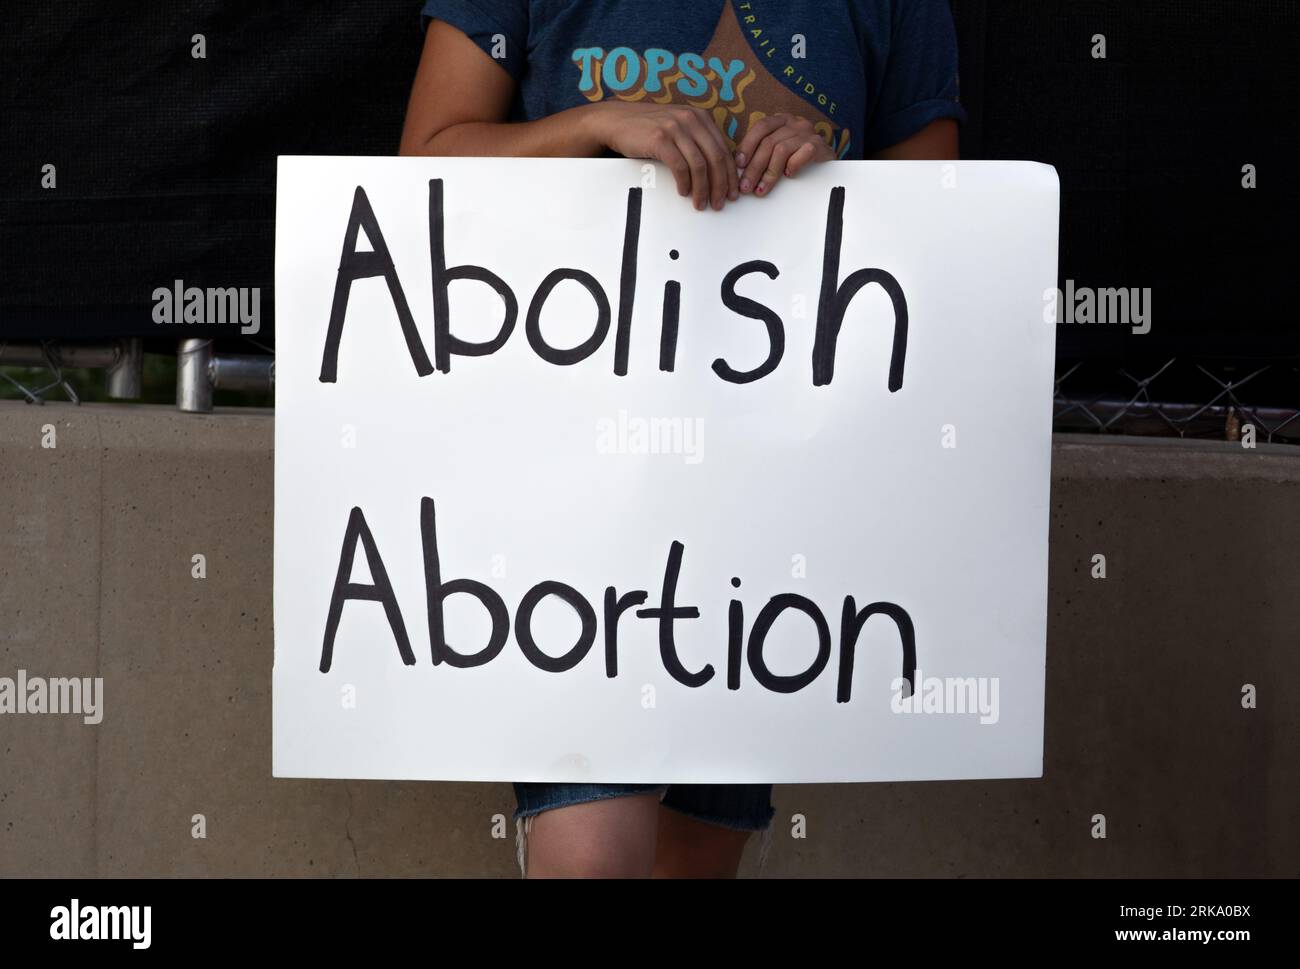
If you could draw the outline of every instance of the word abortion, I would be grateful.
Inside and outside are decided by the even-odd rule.
[[[819,606],[807,597],[786,593],[772,596],[755,618],[745,642],[743,604],[733,597],[728,606],[726,685],[729,690],[740,690],[744,657],[755,681],[774,693],[794,693],[812,684],[827,666],[832,654],[832,628]],[[444,580],[438,546],[434,500],[426,497],[421,500],[420,524],[432,664],[464,669],[485,665],[502,652],[511,629],[511,617],[503,598],[486,583],[466,578]],[[559,674],[575,668],[588,654],[596,642],[597,618],[595,606],[575,588],[558,580],[537,582],[523,597],[514,614],[514,637],[524,656],[538,669]],[[350,601],[381,602],[403,663],[415,666],[416,660],[388,572],[360,507],[353,507],[348,520],[326,622],[319,670],[327,674],[332,667],[335,641],[345,604]],[[656,621],[661,660],[670,677],[688,687],[700,687],[712,680],[717,672],[711,663],[691,671],[683,665],[676,648],[676,621],[700,618],[699,607],[677,604],[676,592],[685,550],[682,542],[672,541],[657,605],[639,609],[649,598],[648,590],[629,590],[620,595],[614,586],[605,587],[602,600],[604,661],[607,678],[617,677],[620,619],[631,609],[637,619]],[[894,621],[902,642],[902,677],[913,687],[916,663],[914,626],[908,612],[893,602],[877,601],[860,608],[851,594],[843,599],[839,640],[837,702],[850,701],[855,648],[865,623],[876,614]],[[812,663],[799,674],[781,675],[772,672],[763,656],[767,635],[777,619],[789,610],[804,614],[814,625],[819,649]],[[443,601],[456,593],[474,597],[490,617],[491,629],[487,644],[473,654],[459,651],[446,642]],[[549,596],[568,604],[581,620],[581,630],[576,642],[562,655],[554,656],[540,649],[532,633],[533,612]],[[366,555],[371,583],[350,581],[358,543]],[[738,588],[742,580],[733,576],[731,585]]]

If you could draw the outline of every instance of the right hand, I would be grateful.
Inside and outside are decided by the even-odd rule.
[[[739,198],[739,176],[733,151],[709,114],[702,109],[679,105],[610,100],[593,103],[586,110],[595,137],[608,148],[626,157],[658,160],[672,170],[680,196],[691,197],[697,211],[710,206],[721,211],[726,201]]]

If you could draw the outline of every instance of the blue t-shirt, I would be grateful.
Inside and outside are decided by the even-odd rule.
[[[840,158],[863,158],[906,139],[936,119],[965,119],[959,102],[955,35],[948,0],[466,0],[426,0],[423,17],[442,20],[463,31],[518,82],[513,118],[528,121],[588,102],[611,98],[685,104],[707,109],[733,146],[741,141],[749,125],[766,114],[783,113],[807,117]]]

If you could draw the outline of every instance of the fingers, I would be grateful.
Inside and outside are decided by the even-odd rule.
[[[708,207],[710,200],[709,164],[691,132],[683,129],[678,131],[674,137],[675,144],[686,162],[690,172],[691,184],[690,192],[694,207],[701,211]]]
[[[707,140],[711,150],[705,152],[710,164],[711,186],[715,209],[721,209],[726,200],[737,200],[739,193],[738,188],[739,178],[738,171],[727,143],[721,131],[712,118],[704,109],[693,109],[693,113],[698,129]]]
[[[740,189],[742,193],[752,192],[763,197],[769,193],[781,177],[792,177],[814,160],[827,160],[834,155],[806,118],[787,118],[780,127],[763,126],[762,130],[766,132],[756,144],[741,173]],[[744,141],[749,143],[757,133],[751,130]],[[756,127],[769,119],[761,119]]]
[[[699,109],[690,109],[680,114],[680,124],[674,130],[679,149],[692,167],[693,193],[697,210],[711,205],[716,210],[721,210],[727,200],[738,198],[738,176],[725,140],[706,112]],[[697,160],[703,163],[704,169],[701,174]]]
[[[688,197],[692,195],[692,173],[686,159],[682,154],[672,136],[662,129],[656,135],[651,144],[652,156],[665,164],[673,174],[679,196]]]
[[[706,111],[696,108],[675,111],[657,122],[660,126],[653,143],[654,155],[671,169],[681,196],[691,198],[695,208],[721,210],[727,202],[745,193],[767,196],[782,177],[792,177],[810,163],[831,158],[832,152],[807,119],[778,114],[761,118],[751,126],[734,154],[729,151],[726,139]]]
[[[811,144],[799,135],[791,135],[773,145],[768,163],[755,190],[755,195],[764,196],[770,192],[780,178],[786,173],[789,160],[802,148],[812,148]]]
[[[740,186],[742,193],[766,194],[773,184],[774,180],[766,178],[772,166],[773,154],[777,145],[790,136],[790,131],[783,125],[772,130],[761,139],[748,159],[741,176]],[[767,184],[763,185],[763,179],[767,179]],[[784,160],[781,163],[783,169]]]
[[[720,210],[728,199],[738,197],[738,181],[733,163],[725,141],[710,120],[689,109],[674,114],[662,122],[652,141],[651,148],[654,157],[668,165],[674,176],[679,195],[690,197],[697,211],[710,207]]]
[[[773,114],[760,119],[749,127],[736,152],[736,164],[742,170],[747,168],[756,150],[765,138],[785,125],[788,116],[782,114]],[[750,190],[741,188],[743,192]]]
[[[785,176],[790,177],[797,175],[800,170],[817,158],[817,145],[812,142],[804,142],[789,158],[785,167]]]

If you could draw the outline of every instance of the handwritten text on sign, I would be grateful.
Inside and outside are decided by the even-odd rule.
[[[649,168],[629,161],[285,158],[280,161],[277,234],[276,626],[274,764],[276,775],[471,779],[722,782],[1032,776],[1041,772],[1047,502],[1053,336],[1041,319],[1041,293],[1055,284],[1057,182],[1050,168],[1022,163],[838,163],[818,167],[765,199],[745,198],[720,213],[696,212]]]

